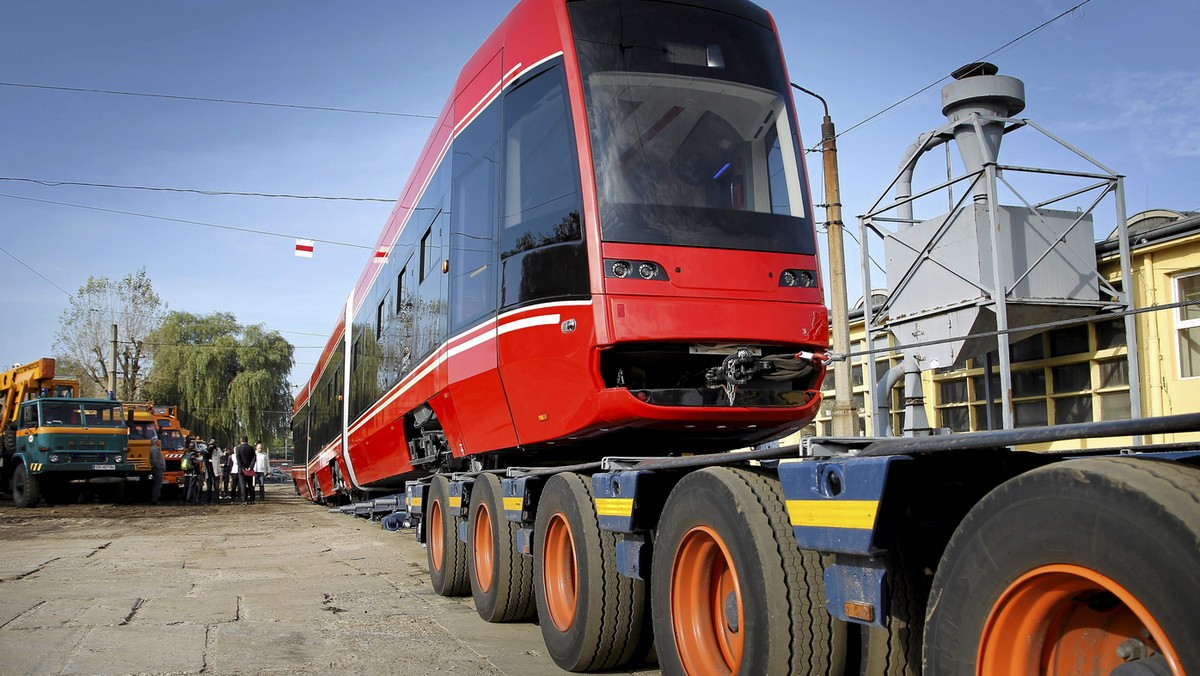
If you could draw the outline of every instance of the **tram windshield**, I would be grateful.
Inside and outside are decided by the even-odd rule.
[[[750,19],[710,10],[665,3],[622,0],[593,0],[569,4],[586,100],[603,240],[612,241],[815,254],[813,228],[806,210],[805,187],[781,55],[772,29]]]

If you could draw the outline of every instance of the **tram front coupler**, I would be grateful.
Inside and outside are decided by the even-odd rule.
[[[720,366],[707,369],[705,374],[707,387],[723,390],[728,398],[730,406],[734,405],[739,387],[757,379],[776,381],[791,381],[811,375],[814,369],[823,366],[829,360],[823,353],[801,352],[789,355],[778,355],[762,356],[759,350],[746,346],[739,346],[724,358]]]

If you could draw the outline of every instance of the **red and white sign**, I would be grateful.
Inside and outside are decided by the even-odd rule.
[[[312,258],[314,251],[314,241],[310,239],[297,239],[295,246],[295,255],[301,257]]]

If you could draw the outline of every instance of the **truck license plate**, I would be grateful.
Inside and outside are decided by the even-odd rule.
[[[115,470],[117,465],[110,464],[94,464],[92,467],[93,470]]]

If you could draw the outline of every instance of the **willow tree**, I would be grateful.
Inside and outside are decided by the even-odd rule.
[[[160,313],[167,308],[154,289],[144,267],[118,280],[112,280],[106,277],[90,277],[70,300],[60,319],[60,327],[56,336],[56,357],[80,370],[76,375],[86,384],[96,385],[100,391],[107,391],[110,373],[112,325],[118,326],[116,396],[123,400],[135,400],[143,397],[141,391],[148,359],[145,340],[158,326],[161,320]]]
[[[269,441],[280,436],[287,428],[292,403],[286,377],[293,366],[293,347],[276,332],[264,330],[262,326],[241,326],[230,312],[200,315],[173,311],[147,342],[153,352],[155,365],[146,383],[146,392],[156,403],[178,405],[182,424],[194,433],[229,444],[243,434],[254,440]]]

